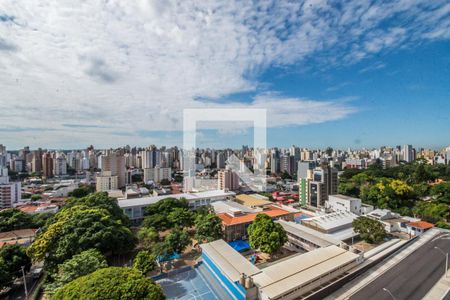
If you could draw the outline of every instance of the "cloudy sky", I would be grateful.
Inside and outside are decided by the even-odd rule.
[[[450,143],[450,3],[446,1],[348,1],[338,6],[335,1],[216,1],[151,1],[147,0],[129,1],[1,0],[0,5],[0,142],[12,149],[23,147],[80,148],[90,144],[100,147],[113,147],[122,145],[181,144],[183,108],[267,108],[269,145],[287,146],[293,144],[301,146],[367,147],[409,143],[418,146],[442,147]],[[222,124],[217,126],[218,130],[206,131],[201,136],[205,144],[212,143],[216,146],[235,146],[248,141],[252,129],[231,130]]]

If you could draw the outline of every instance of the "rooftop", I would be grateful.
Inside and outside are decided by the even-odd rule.
[[[5,232],[1,232],[0,235],[0,241],[16,240],[19,239],[33,237],[35,236],[38,229],[19,229],[21,230],[17,230]]]
[[[329,195],[329,197],[338,198],[343,200],[356,201],[362,201],[358,198],[352,197],[345,195],[340,194],[336,194],[334,195]]]
[[[424,229],[429,229],[433,227],[434,227],[434,225],[425,221],[417,221],[415,222],[411,222],[407,224],[409,226]]]
[[[272,218],[275,218],[288,215],[292,213],[286,210],[285,210],[273,205],[269,206],[267,206],[267,209],[256,213],[247,213],[242,215],[236,216],[231,216],[231,215],[227,213],[221,213],[216,215],[221,219],[224,224],[229,225],[234,225],[253,222],[257,215],[260,214],[265,214]]]
[[[350,212],[342,211],[344,212],[337,212],[323,215],[310,218],[303,221],[302,222],[316,226],[321,228],[327,231],[337,228],[345,226],[352,223],[352,221],[358,217],[357,215]]]
[[[275,221],[282,225],[285,231],[293,234],[298,237],[308,240],[321,247],[326,247],[332,245],[339,245],[340,241],[332,237],[327,234],[322,233],[310,228],[300,224],[283,220],[279,220]]]
[[[243,256],[236,251],[229,245],[223,240],[217,240],[213,242],[200,245],[203,251],[218,266],[220,266],[222,272],[224,272],[227,277],[234,281],[238,281],[242,272],[250,276],[261,271]]]
[[[263,206],[271,204],[273,202],[268,201],[267,198],[258,194],[247,195],[245,194],[241,194],[236,196],[236,201],[240,203],[241,204],[251,207],[258,206]]]
[[[118,201],[119,206],[122,208],[134,207],[139,206],[147,206],[158,202],[164,199],[169,198],[174,198],[179,199],[184,198],[189,201],[198,199],[220,197],[235,196],[235,192],[226,192],[222,190],[215,190],[211,191],[208,191],[196,193],[168,194],[169,195],[155,196],[145,197],[129,199],[123,199]]]
[[[333,245],[325,248],[320,248],[310,252],[290,258],[265,268],[259,273],[252,276],[255,283],[266,296],[270,299],[278,297],[309,282],[346,264],[357,260],[358,255]]]

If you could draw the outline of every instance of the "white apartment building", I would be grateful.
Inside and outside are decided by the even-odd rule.
[[[8,168],[0,168],[0,209],[6,208],[10,208],[17,204],[21,198],[21,182],[9,182],[8,172]]]
[[[143,174],[144,172],[144,182],[147,183],[150,181],[157,183],[161,182],[164,179],[171,180],[171,176],[172,172],[171,168],[161,168],[158,166],[154,167],[156,168],[145,168]]]
[[[119,187],[118,181],[119,179],[117,175],[112,175],[111,171],[106,171],[104,172],[103,172],[99,175],[97,175],[96,180],[96,191],[99,192],[114,190],[117,190]]]
[[[231,191],[238,190],[239,188],[239,176],[234,172],[231,170],[227,169],[218,172],[218,189],[220,190],[227,191]]]

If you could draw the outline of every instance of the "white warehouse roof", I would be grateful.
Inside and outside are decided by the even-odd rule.
[[[138,198],[119,200],[118,203],[121,208],[127,208],[134,207],[147,206],[158,202],[164,199],[169,198],[174,198],[179,199],[184,198],[189,201],[202,200],[200,199],[227,197],[231,196],[235,196],[235,192],[226,192],[222,190],[211,190],[213,191],[208,191],[196,193],[168,194],[170,195],[155,196]]]

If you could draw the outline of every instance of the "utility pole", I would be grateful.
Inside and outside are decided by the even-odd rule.
[[[21,268],[23,277],[24,285],[24,287],[26,299],[28,299],[28,292],[26,278],[25,273],[25,269],[24,271],[25,266],[22,266]]]

